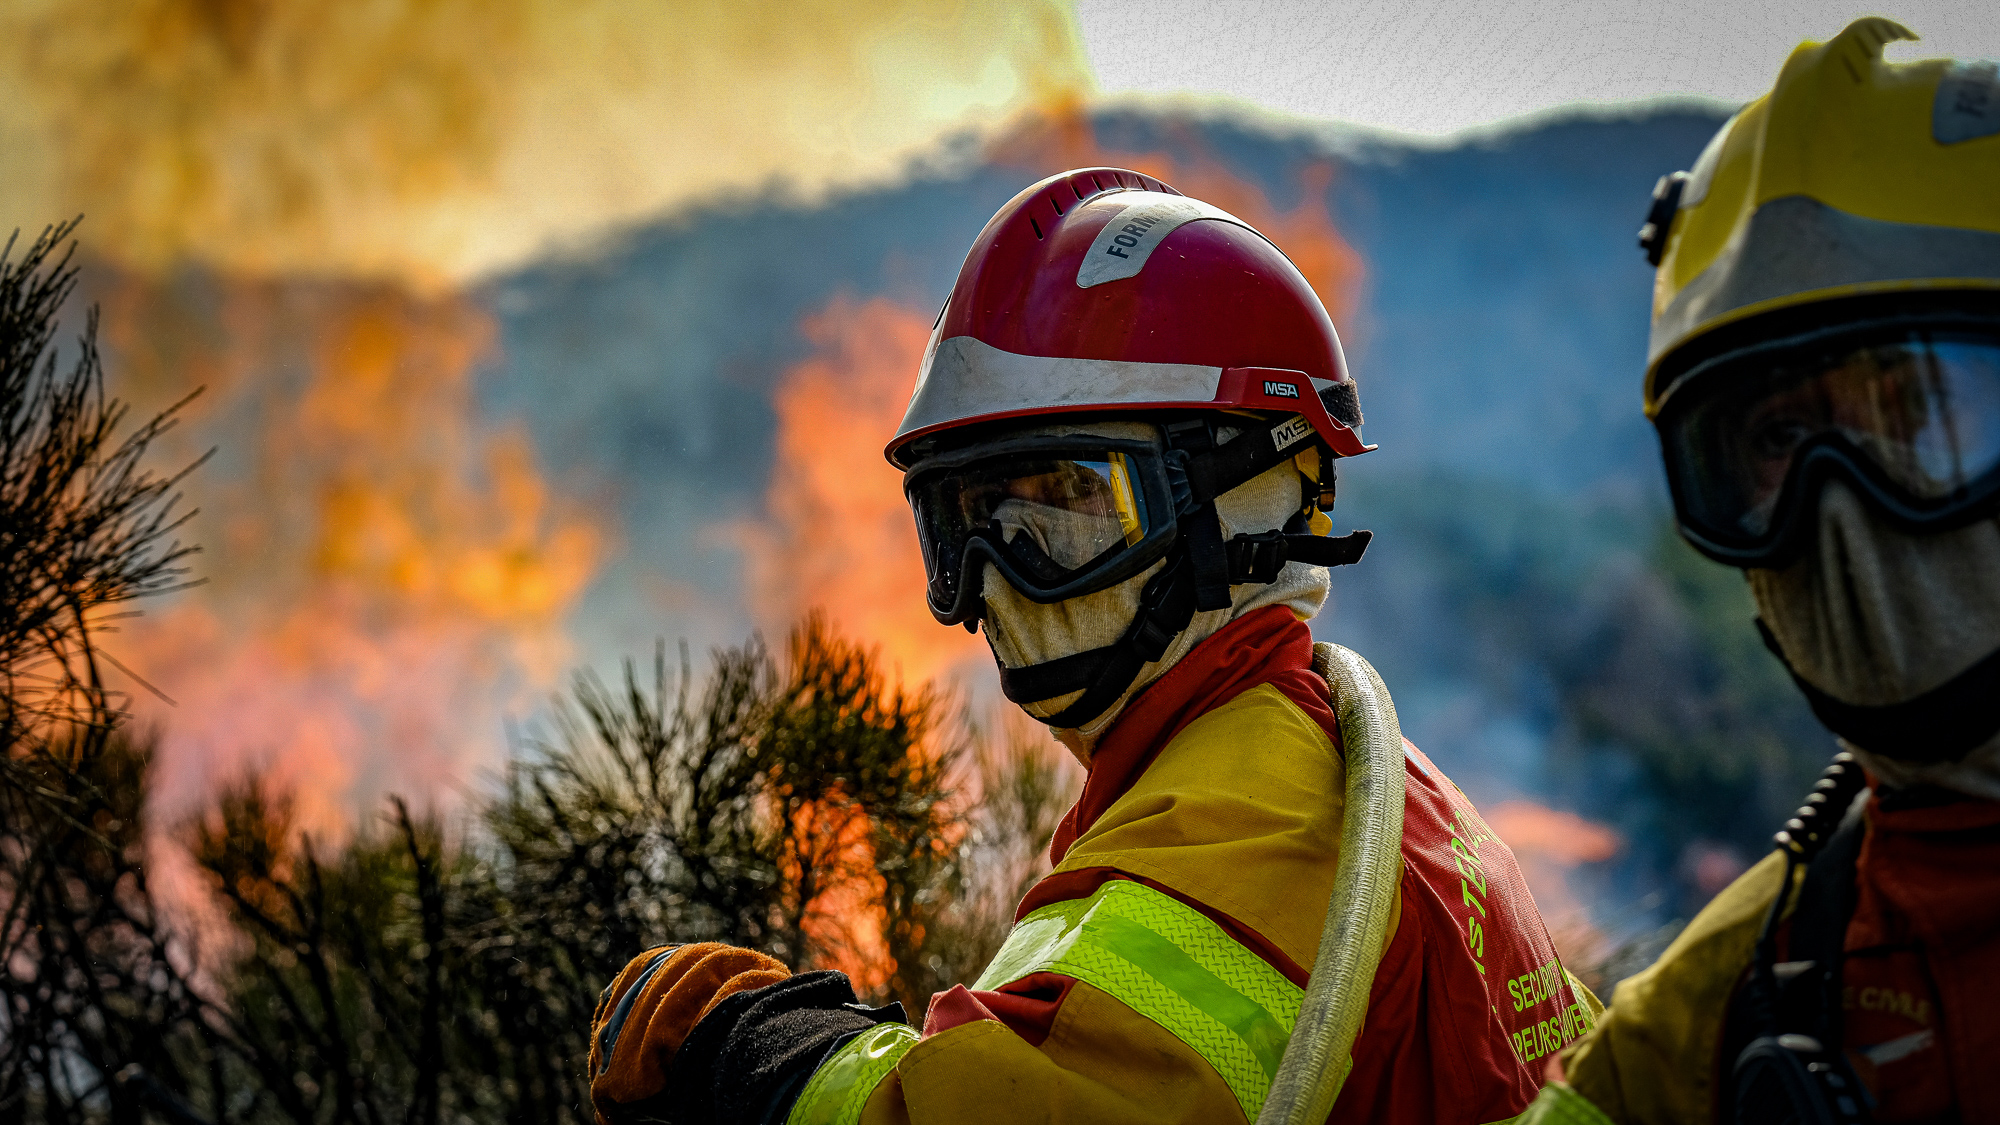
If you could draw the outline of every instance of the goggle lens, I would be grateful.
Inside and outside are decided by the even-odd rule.
[[[1786,522],[1787,508],[1807,500],[1792,483],[1802,460],[1821,449],[1840,459],[1866,461],[1863,476],[1878,479],[1892,498],[1915,512],[1945,516],[2000,466],[2000,346],[1990,337],[1906,333],[1899,338],[1790,357],[1782,363],[1750,355],[1703,377],[1704,387],[1678,410],[1672,403],[1660,421],[1663,445],[1681,522],[1701,538],[1720,545],[1756,545]]]
[[[960,585],[977,580],[976,568],[965,567],[966,547],[975,538],[987,539],[1011,581],[1033,592],[1053,590],[1083,579],[1144,539],[1153,526],[1133,457],[1121,451],[1093,455],[1004,457],[913,477],[906,491],[916,518],[930,585],[933,608],[943,612],[958,598]]]

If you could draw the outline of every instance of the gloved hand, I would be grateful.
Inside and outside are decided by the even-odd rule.
[[[635,957],[602,993],[593,1018],[590,1050],[591,1098],[600,1125],[618,1125],[627,1120],[664,1118],[666,1114],[646,1104],[664,1094],[673,1057],[700,1019],[725,997],[788,979],[790,972],[783,964],[760,952],[711,942],[660,947]]]

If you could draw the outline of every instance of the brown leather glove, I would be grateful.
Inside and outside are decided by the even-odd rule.
[[[600,1125],[618,1125],[644,1103],[664,1093],[673,1056],[701,1018],[725,997],[787,979],[791,974],[783,964],[763,953],[713,942],[661,947],[634,958],[602,993],[593,1018],[590,1052],[591,1098]]]

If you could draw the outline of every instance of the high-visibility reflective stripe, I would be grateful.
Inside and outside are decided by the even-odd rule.
[[[1061,973],[1092,984],[1173,1033],[1210,1063],[1230,1088],[1250,1121],[1255,1119],[1279,1067],[1304,992],[1275,969],[1230,938],[1219,926],[1183,903],[1139,883],[1110,881],[1088,898],[1053,904],[1023,918],[974,988],[993,989],[1041,970]]]
[[[1515,1125],[1614,1125],[1610,1118],[1566,1083],[1556,1082],[1543,1087],[1537,1098],[1524,1113],[1513,1119]]]
[[[916,1029],[900,1023],[884,1023],[868,1029],[843,1045],[816,1070],[787,1117],[787,1125],[852,1125],[859,1121],[870,1095],[920,1037]]]

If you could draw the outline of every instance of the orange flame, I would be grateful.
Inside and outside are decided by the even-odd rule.
[[[171,811],[197,806],[219,782],[254,767],[297,796],[297,824],[307,831],[336,834],[384,788],[435,797],[463,784],[504,746],[503,715],[551,685],[569,657],[560,625],[595,568],[603,533],[552,498],[524,433],[482,429],[474,422],[468,375],[490,349],[494,331],[485,314],[461,298],[417,299],[389,286],[225,285],[220,317],[209,335],[149,331],[180,320],[165,290],[130,280],[107,304],[107,339],[142,381],[207,378],[211,389],[190,421],[199,435],[255,433],[255,449],[227,449],[198,482],[206,513],[191,529],[204,546],[197,568],[210,584],[151,614],[112,642],[115,656],[146,674],[178,706],[154,712],[166,737],[155,800]]]
[[[1572,812],[1555,810],[1526,800],[1511,800],[1496,805],[1485,818],[1497,834],[1518,854],[1532,855],[1565,868],[1608,860],[1622,850],[1624,842],[1620,834],[1608,826],[1588,820]]]
[[[901,418],[930,330],[930,317],[879,298],[863,302],[841,295],[801,327],[819,353],[788,370],[773,398],[778,420],[773,471],[766,499],[767,520],[730,529],[746,558],[747,593],[753,618],[766,630],[779,633],[812,609],[820,607],[839,630],[880,646],[909,682],[935,678],[985,650],[976,637],[937,625],[924,604],[925,576],[916,535],[897,472],[883,460],[881,448]]]
[[[860,996],[877,995],[896,969],[883,933],[887,911],[883,901],[884,881],[873,866],[872,822],[860,809],[814,803],[795,812],[789,832],[801,853],[787,857],[782,875],[800,897],[801,929],[819,953],[815,967],[845,971]],[[801,875],[809,867],[825,879],[818,886],[802,886]]]
[[[1622,851],[1625,842],[1618,831],[1570,812],[1555,810],[1523,799],[1500,802],[1484,816],[1497,835],[1513,850],[1560,955],[1572,966],[1588,965],[1600,959],[1608,949],[1607,937],[1590,922],[1587,909],[1569,884],[1569,872],[1579,865],[1606,861]]]

